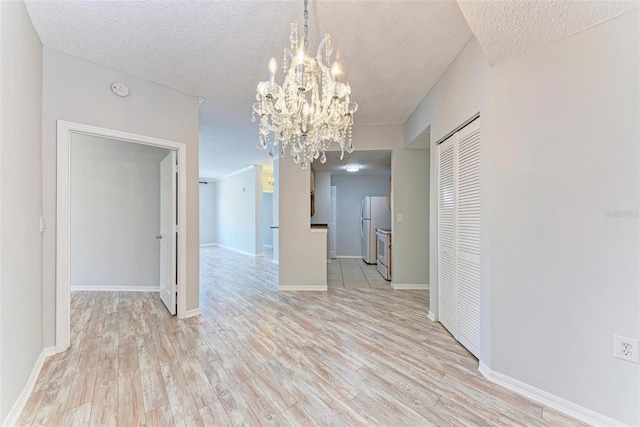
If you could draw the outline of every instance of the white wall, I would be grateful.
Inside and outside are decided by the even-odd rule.
[[[490,187],[492,204],[490,213],[492,369],[631,425],[639,425],[640,365],[612,358],[613,334],[636,338],[640,337],[640,256],[639,243],[640,223],[638,217],[614,218],[606,216],[606,211],[640,210],[640,133],[637,125],[640,116],[639,12],[635,11],[493,68],[491,99],[491,170]]]
[[[157,290],[160,282],[160,246],[155,237],[160,231],[160,162],[170,151],[165,149],[81,134],[72,134],[71,141],[70,194],[71,198],[70,224],[71,228],[70,251],[70,277],[72,289],[96,289],[132,287]]]
[[[276,177],[281,207],[279,211],[279,248],[280,252],[279,277],[279,287],[284,290],[288,287],[319,289],[326,288],[327,284],[327,239],[326,230],[315,232],[310,230],[310,169],[302,170],[299,164],[295,164],[289,155],[280,160],[276,169],[280,172]]]
[[[272,204],[273,202],[273,208],[272,225],[279,228],[272,229],[273,249],[273,261],[277,263],[279,262],[279,244],[280,238],[279,225],[280,219],[279,215],[280,209],[280,196],[279,198],[280,190],[280,157],[275,155],[274,162],[274,187]]]
[[[366,196],[388,196],[388,182],[389,176],[372,176],[354,174],[349,176],[335,175],[331,177],[331,186],[336,186],[337,202],[336,232],[337,236],[337,257],[362,256],[361,223],[361,201]]]
[[[263,192],[263,245],[273,247],[273,235],[271,227],[273,223],[273,192]]]
[[[252,255],[262,253],[262,192],[260,186],[262,175],[261,167],[252,166],[216,182],[216,238],[219,245],[234,249]],[[258,231],[258,221],[259,223],[259,235]]]
[[[43,205],[45,220],[49,226],[43,236],[43,258],[44,346],[54,345],[55,335],[55,261],[56,183],[56,120],[60,119],[185,143],[187,147],[186,167],[187,171],[187,284],[186,306],[188,311],[198,307],[199,278],[198,133],[198,98],[193,96],[99,65],[44,47],[43,56],[43,78],[42,107],[43,121],[42,138]],[[131,94],[123,99],[111,93],[110,86],[115,80],[129,85]]]
[[[404,129],[402,125],[353,125],[353,140],[356,150],[374,150],[395,149],[403,147],[403,141]]]
[[[430,141],[439,141],[450,132],[484,108],[487,101],[488,82],[491,71],[477,39],[473,36],[438,81],[404,124],[404,142],[405,146],[410,144],[419,137],[426,128],[430,128]]]
[[[212,244],[216,242],[216,238],[215,234],[216,228],[216,187],[214,182],[209,182],[206,184],[199,184],[199,210],[200,232],[200,245]],[[204,178],[199,181],[208,182]]]
[[[42,46],[22,2],[0,2],[0,200],[2,205],[0,223],[0,425],[4,421],[26,384],[43,347],[42,294],[42,239],[39,229],[39,218],[42,212]]]
[[[392,248],[392,277],[394,285],[415,285],[426,286],[429,282],[429,217],[430,195],[429,182],[430,162],[428,149],[400,149],[393,152],[392,161],[393,185],[392,198],[393,203]],[[397,222],[397,215],[403,215],[403,222]]]
[[[639,366],[612,357],[613,333],[636,338],[640,335],[639,240],[640,226],[636,217],[606,217],[606,211],[637,210],[640,204],[639,87],[638,41],[639,11],[635,11],[490,69],[475,38],[471,40],[405,124],[405,143],[413,142],[424,132],[430,133],[432,198],[431,215],[435,214],[435,142],[473,115],[481,112],[482,278],[481,360],[494,371],[630,425],[639,425]],[[431,250],[432,310],[437,310],[434,267],[435,252]],[[432,244],[436,238],[432,224]]]
[[[329,224],[331,217],[331,174],[328,172],[316,172],[315,177],[314,202],[315,212],[313,216],[311,216],[311,224]]]
[[[264,237],[263,222],[264,217],[263,206],[263,167],[260,165],[255,165],[255,183],[254,185],[255,189],[254,194],[255,212],[253,216],[254,218],[254,225],[255,241],[254,252],[258,255],[263,255],[263,241]]]

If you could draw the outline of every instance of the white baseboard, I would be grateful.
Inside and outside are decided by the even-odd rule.
[[[200,244],[200,247],[210,247],[217,246],[217,244],[215,243],[206,243],[204,244]]]
[[[264,257],[264,253],[257,253],[256,252],[255,257]]]
[[[327,291],[328,287],[325,283],[325,285],[307,285],[309,286],[301,285],[279,285],[278,291]]]
[[[73,286],[70,288],[72,292],[75,291],[99,291],[101,292],[105,291],[112,292],[116,291],[127,292],[159,292],[161,287],[129,286],[106,285],[90,286],[81,286]]]
[[[363,257],[361,256],[338,256],[335,258],[340,259],[360,259]]]
[[[430,288],[429,284],[404,284],[392,283],[392,288],[396,290],[429,290]]]
[[[231,247],[219,244],[216,244],[216,246],[236,252],[241,254],[246,255],[253,257],[259,256],[257,254],[244,251]]]
[[[4,421],[3,426],[12,426],[16,424],[34,388],[44,362],[47,357],[54,355],[56,352],[56,347],[45,347],[41,352],[33,368],[28,381],[19,397],[8,414]]]
[[[624,426],[624,424],[611,418],[581,406],[555,395],[500,373],[493,371],[485,364],[481,361],[479,364],[479,370],[485,378],[492,382],[524,396],[545,406],[560,412],[592,426],[605,426],[609,427],[618,426]]]
[[[201,315],[200,309],[198,308],[194,308],[196,309],[187,310],[183,318],[188,318],[197,316]]]
[[[427,316],[430,320],[435,322],[436,320],[435,314],[431,311],[429,311]]]

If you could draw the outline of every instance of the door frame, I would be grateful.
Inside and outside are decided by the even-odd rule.
[[[57,120],[57,148],[56,245],[56,352],[63,352],[70,346],[70,176],[71,134],[77,133],[125,141],[133,143],[175,150],[177,154],[177,163],[178,178],[177,186],[178,196],[177,200],[178,206],[177,271],[177,287],[178,291],[177,318],[187,318],[186,301],[186,218],[187,204],[186,197],[187,145],[183,143],[73,122]]]
[[[337,186],[330,186],[331,217],[330,219],[334,219],[329,224],[329,255],[328,262],[331,262],[331,259],[337,259]],[[335,248],[335,257],[332,257],[332,246],[336,247]]]

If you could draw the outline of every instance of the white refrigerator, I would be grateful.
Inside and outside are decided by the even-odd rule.
[[[388,197],[381,197],[367,196],[362,200],[361,207],[361,226],[362,248],[362,257],[365,262],[369,264],[377,264],[376,243],[377,245],[376,229],[391,229],[391,211],[389,207]]]

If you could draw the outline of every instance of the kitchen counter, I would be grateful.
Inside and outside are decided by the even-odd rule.
[[[328,224],[311,224],[310,227],[311,231],[314,232],[326,232],[328,229]]]

